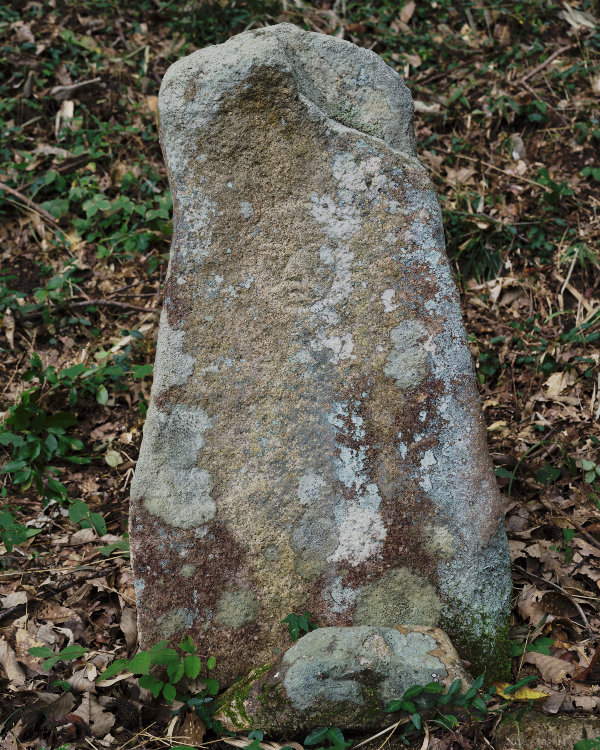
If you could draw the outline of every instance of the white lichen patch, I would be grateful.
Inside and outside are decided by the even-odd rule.
[[[390,331],[390,339],[392,348],[387,358],[384,368],[384,373],[395,380],[397,385],[402,391],[415,387],[426,377],[428,370],[428,353],[424,346],[429,336],[428,328],[418,319],[406,319]]]
[[[131,491],[132,498],[141,500],[149,512],[172,526],[185,529],[199,527],[215,516],[217,506],[211,497],[212,481],[209,472],[198,467],[198,452],[204,445],[204,434],[212,425],[212,420],[203,409],[180,404],[165,412],[152,405],[149,409],[144,429],[144,439]]]
[[[241,215],[245,218],[251,218],[254,214],[254,208],[252,203],[247,201],[241,201],[239,205],[239,210]]]
[[[330,606],[332,612],[338,614],[347,612],[354,604],[358,593],[356,589],[343,585],[341,576],[337,576],[333,581],[329,587],[324,593],[324,597],[326,601],[330,598],[331,601]]]
[[[376,557],[379,553],[387,532],[378,509],[371,507],[362,507],[354,505],[347,508],[339,530],[339,544],[335,552],[327,558],[331,562],[347,561],[354,567],[368,560]],[[378,506],[381,499],[377,493]]]
[[[318,501],[323,489],[326,487],[326,483],[322,476],[312,471],[306,473],[299,477],[298,490],[298,496],[302,504],[307,505],[311,505]]]
[[[324,346],[332,351],[331,363],[336,365],[339,361],[347,359],[356,359],[356,355],[353,353],[355,345],[353,339],[352,334],[345,334],[341,336],[322,336],[321,341]]]
[[[311,197],[313,218],[321,225],[326,235],[335,240],[350,240],[360,227],[360,216],[356,208],[352,206],[348,206],[338,205],[332,197],[325,195],[320,196],[316,195]]]
[[[374,179],[378,187],[383,187],[387,180],[381,173],[382,169],[382,157],[373,156],[356,161],[356,155],[349,152],[343,152],[335,155],[333,162],[333,176],[337,181],[340,190],[351,191],[352,193],[366,191],[373,186]]]
[[[338,444],[338,455],[335,461],[338,480],[352,493],[351,500],[341,501],[333,508],[339,535],[339,543],[335,550],[327,559],[331,562],[347,561],[350,565],[355,566],[380,554],[381,548],[387,532],[380,514],[381,498],[377,484],[372,481],[366,468],[368,445],[360,442],[365,439],[364,421],[362,416],[356,412],[354,407],[344,402],[336,402],[327,419],[340,437]],[[346,445],[341,436],[349,436],[357,447]],[[351,426],[347,427],[347,420]]]
[[[183,350],[186,332],[169,327],[167,314],[163,311],[160,322],[157,344],[156,357],[154,371],[153,398],[157,398],[171,387],[183,385],[193,373],[194,365],[194,357]]]
[[[157,620],[158,631],[165,639],[177,633],[181,633],[192,627],[196,618],[195,613],[187,608],[179,607],[166,613]]]
[[[394,311],[398,308],[398,304],[394,304],[393,302],[396,292],[394,289],[387,289],[382,292],[381,296],[381,300],[383,304],[384,308],[384,312],[388,313]]]

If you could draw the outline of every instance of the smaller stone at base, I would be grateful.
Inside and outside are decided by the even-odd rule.
[[[393,628],[369,626],[320,628],[306,635],[271,663],[261,666],[227,690],[219,701],[215,718],[222,722],[225,729],[236,733],[259,729],[271,736],[289,735],[323,726],[336,726],[344,730],[365,730],[381,728],[390,723],[391,715],[383,712],[389,700],[400,699],[409,687],[436,681],[448,688],[457,677],[463,681],[463,693],[471,685],[471,680],[449,638],[442,630],[430,626],[411,626]]]

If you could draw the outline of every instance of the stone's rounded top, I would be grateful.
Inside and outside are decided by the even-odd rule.
[[[222,95],[228,90],[241,84],[258,66],[275,69],[293,76],[298,94],[319,110],[322,115],[344,126],[381,139],[389,146],[410,156],[415,156],[412,97],[402,78],[375,53],[343,40],[321,34],[305,31],[291,24],[284,23],[242,33],[222,44],[202,49],[174,63],[165,73],[159,96],[159,110],[163,136],[172,127],[201,129],[218,109]]]

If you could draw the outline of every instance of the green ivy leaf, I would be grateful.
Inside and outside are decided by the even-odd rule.
[[[424,687],[419,685],[415,685],[406,690],[403,695],[403,700],[409,700],[422,694],[424,690]]]
[[[90,520],[92,525],[96,532],[100,537],[104,536],[107,532],[106,522],[105,521],[101,514],[93,512],[94,513],[90,513]]]
[[[83,501],[79,501],[70,505],[68,513],[70,520],[74,523],[80,523],[82,520],[87,519],[89,512],[89,506]]]
[[[431,694],[443,693],[445,689],[444,690],[444,685],[435,682],[431,682],[424,686],[423,691],[424,693]]]
[[[144,365],[133,365],[131,369],[132,370],[132,374],[135,379],[140,379],[152,374],[153,370],[153,364],[146,364]]]
[[[183,664],[184,668],[185,676],[191,679],[195,679],[200,672],[201,668],[201,660],[196,656],[192,654],[185,658]]]
[[[137,654],[129,661],[128,668],[133,674],[147,675],[149,673],[151,662],[151,653],[146,651],[142,651]]]
[[[285,618],[280,622],[288,624],[289,633],[292,641],[295,642],[298,640],[300,629],[297,614],[291,613]]]
[[[124,658],[121,658],[116,660],[111,664],[107,668],[97,679],[97,682],[100,682],[104,680],[114,676],[128,667],[128,660]]]
[[[178,657],[177,661],[174,660],[169,662],[167,665],[167,674],[168,674],[170,683],[175,684],[180,681],[184,674],[184,664]]]
[[[328,731],[328,727],[319,727],[311,732],[305,739],[303,744],[308,746],[312,746],[316,745],[325,739]]]
[[[196,653],[197,648],[188,634],[183,639],[178,645],[181,650],[187,653],[193,654]]]
[[[147,674],[139,678],[138,682],[139,686],[143,688],[148,690],[156,699],[163,688],[164,682],[160,680],[153,675]]]
[[[162,689],[162,693],[164,697],[168,704],[172,703],[176,696],[176,690],[174,686],[169,683],[165,683]]]

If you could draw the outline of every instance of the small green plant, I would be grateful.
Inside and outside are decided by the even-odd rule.
[[[573,750],[600,750],[600,736],[593,739],[583,739],[576,742],[573,747]]]
[[[181,689],[181,682],[184,677],[193,680],[199,676],[202,668],[202,662],[196,654],[197,648],[187,635],[176,648],[169,647],[167,640],[159,642],[149,650],[139,652],[130,660],[122,658],[113,662],[97,679],[99,683],[127,669],[138,677],[138,685],[147,690],[157,699],[160,695],[170,705],[176,699],[182,702],[204,721],[206,728],[221,732],[221,725],[212,718],[211,704],[219,689],[219,681],[208,676],[204,681],[204,686],[200,694],[192,696],[187,695]],[[206,670],[211,671],[217,662],[213,656],[206,661]],[[162,670],[151,669],[162,666]],[[156,670],[160,672],[160,677],[155,674]]]
[[[483,684],[484,676],[480,675],[473,684],[464,694],[460,694],[461,680],[456,678],[446,691],[444,685],[436,682],[432,682],[425,685],[415,685],[406,690],[401,699],[393,700],[388,703],[384,710],[389,713],[405,712],[409,714],[411,722],[417,730],[421,729],[424,712],[433,713],[432,721],[440,724],[447,729],[451,729],[459,724],[457,717],[448,711],[456,708],[467,711],[469,715],[478,720],[484,719],[487,713],[486,700],[491,699],[490,695],[481,696],[478,694]]]
[[[599,465],[592,461],[587,459],[582,459],[581,463],[581,467],[584,472],[584,479],[585,483],[594,486],[594,488],[600,491],[600,487],[598,487],[598,483],[600,476],[600,465]]]
[[[352,745],[352,741],[345,740],[343,733],[338,727],[321,727],[312,731],[305,739],[303,744],[307,747],[313,747],[318,745],[314,750],[345,750]]]
[[[49,671],[59,662],[67,662],[79,659],[90,650],[77,644],[73,644],[64,648],[56,654],[51,648],[46,646],[40,647],[33,647],[29,649],[29,654],[36,657],[44,658],[42,665],[44,669]]]
[[[281,622],[287,624],[292,641],[296,642],[300,636],[300,632],[307,633],[318,628],[317,624],[311,621],[311,612],[305,611],[301,616],[294,613],[287,615]]]
[[[105,545],[98,550],[103,556],[108,557],[114,552],[122,552],[122,557],[126,558],[130,558],[130,552],[129,533],[124,533],[122,539],[116,542]]]
[[[562,530],[563,541],[559,544],[550,545],[551,550],[564,552],[565,556],[565,561],[568,565],[572,561],[574,552],[573,548],[569,544],[575,536],[576,532],[574,529],[564,528]]]
[[[40,532],[40,529],[31,529],[17,522],[14,515],[6,506],[0,509],[0,539],[9,553],[17,546],[24,543],[31,537]],[[5,495],[7,489],[3,487],[1,492]]]
[[[526,644],[515,641],[511,642],[511,648],[510,653],[511,657],[519,657],[526,653],[534,652],[550,656],[550,647],[554,645],[554,640],[544,636],[540,636],[531,642]]]

